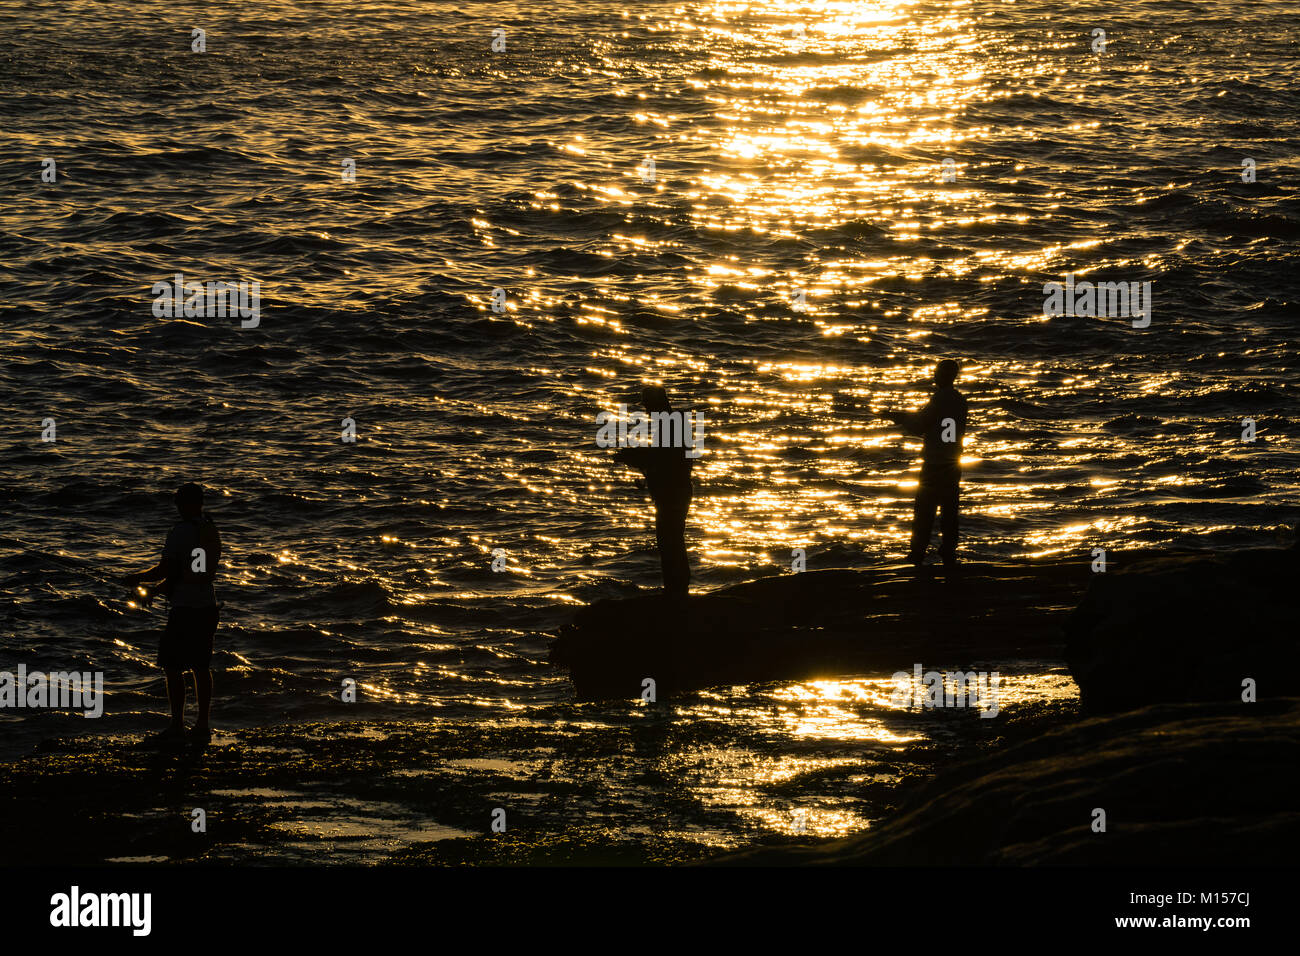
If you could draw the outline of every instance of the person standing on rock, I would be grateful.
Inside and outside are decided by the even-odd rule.
[[[660,553],[664,591],[668,596],[684,598],[688,593],[691,575],[685,537],[685,524],[693,494],[691,471],[694,462],[682,440],[677,443],[662,443],[652,447],[624,447],[615,452],[614,459],[642,472],[655,509],[656,542]],[[651,385],[643,389],[642,398],[646,412],[653,416],[673,415],[673,409],[663,386]],[[685,428],[684,423],[677,436],[682,439]]]
[[[937,509],[942,509],[940,554],[946,567],[956,565],[961,451],[967,423],[967,400],[954,386],[960,368],[955,360],[945,359],[937,364],[934,374],[935,391],[925,406],[917,412],[887,413],[887,417],[908,433],[923,437],[922,467],[914,507],[910,549],[905,561],[917,566],[922,565],[929,544]]]

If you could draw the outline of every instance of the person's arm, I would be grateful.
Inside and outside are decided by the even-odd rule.
[[[168,572],[165,560],[159,562],[156,566],[145,571],[128,574],[121,579],[128,585],[164,580]]]
[[[159,562],[155,566],[145,571],[126,575],[122,580],[129,585],[164,581],[169,575],[175,562],[175,528],[167,537]]]
[[[652,460],[650,456],[651,448],[645,447],[626,447],[615,450],[614,461],[642,470],[649,466]]]
[[[217,567],[218,569],[223,552],[221,537],[214,524],[213,529],[213,537],[215,545],[215,553],[210,556],[210,561],[209,566],[211,570],[211,575],[214,579]]]
[[[933,407],[933,401],[926,404],[922,409],[916,412],[900,412],[886,413],[888,418],[904,430],[914,435],[923,436],[933,426],[935,414]]]

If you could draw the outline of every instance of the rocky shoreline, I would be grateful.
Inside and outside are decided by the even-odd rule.
[[[953,766],[950,750],[877,751],[876,766],[896,781],[853,796],[880,810],[867,831],[832,840],[754,829],[751,847],[738,852],[664,834],[683,820],[724,819],[727,812],[675,804],[670,787],[646,805],[643,832],[627,832],[575,807],[591,799],[590,777],[602,767],[643,768],[647,737],[632,728],[648,719],[664,722],[654,755],[676,752],[671,718],[628,706],[616,733],[582,725],[567,702],[553,712],[572,729],[563,751],[536,761],[540,737],[526,726],[453,731],[425,720],[353,721],[263,727],[221,734],[201,750],[169,750],[135,736],[92,735],[48,741],[38,752],[0,767],[0,860],[11,863],[370,863],[408,865],[651,865],[697,863],[728,865],[948,865],[1292,863],[1300,846],[1300,815],[1294,799],[1300,767],[1300,698],[1288,677],[1300,637],[1294,550],[1146,557],[1096,576],[1064,562],[972,568],[961,583],[899,577],[901,570],[827,572],[756,582],[692,600],[692,635],[725,621],[721,644],[733,654],[764,646],[769,652],[741,666],[785,681],[829,673],[893,670],[901,660],[957,660],[961,654],[1029,652],[1064,655],[1083,692],[1082,701],[1004,711],[970,740],[971,759]],[[587,640],[618,619],[630,621],[637,650],[599,680],[639,674],[644,643],[662,622],[626,613],[630,602],[609,602],[583,611]],[[487,812],[511,793],[510,832],[491,834]],[[816,651],[801,675],[783,672],[799,646]],[[664,681],[669,691],[715,673],[706,668]],[[734,674],[735,660],[715,652],[708,665]],[[191,827],[194,808],[206,810],[207,832]],[[863,640],[864,608],[881,627]],[[792,595],[799,598],[781,618],[774,608]],[[690,650],[684,639],[669,644],[670,655]]]
[[[1300,842],[1300,811],[1294,798],[1300,781],[1300,698],[1253,704],[1162,704],[1124,713],[1083,719],[939,775],[922,785],[893,817],[861,834],[808,847],[749,850],[719,861],[729,865],[867,865],[874,866],[1025,865],[1293,865]],[[1098,810],[1104,812],[1105,831],[1097,830]]]
[[[1086,559],[963,564],[960,575],[952,578],[903,566],[859,569],[827,569],[761,579],[672,602],[655,594],[629,599],[600,601],[578,611],[572,624],[562,629],[552,646],[551,661],[568,669],[579,699],[637,698],[647,677],[654,680],[659,697],[710,686],[779,680],[800,680],[910,670],[916,661],[953,662],[975,659],[1060,658],[1064,644],[1063,623],[1082,598],[1091,577]]]
[[[1097,574],[1082,602],[1066,623],[1066,658],[1080,689],[1083,715],[1032,739],[941,773],[914,792],[896,815],[863,834],[814,846],[780,850],[756,849],[724,858],[727,865],[1270,865],[1293,865],[1300,847],[1300,808],[1294,799],[1300,779],[1300,701],[1293,677],[1300,654],[1300,551],[1271,549],[1233,553],[1152,556],[1130,563],[1120,572]]]

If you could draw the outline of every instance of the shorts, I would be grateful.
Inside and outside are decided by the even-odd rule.
[[[164,670],[175,670],[208,669],[213,651],[213,640],[218,623],[219,612],[217,606],[207,607],[172,607],[169,612],[167,624],[159,644],[158,663]]]

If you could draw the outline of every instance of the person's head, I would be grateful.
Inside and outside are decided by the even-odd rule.
[[[201,517],[203,508],[203,488],[198,484],[192,482],[182,485],[174,494],[174,501],[178,511],[183,518],[196,518]]]
[[[946,359],[941,361],[935,366],[934,380],[936,387],[948,387],[954,384],[959,372],[959,364],[954,360]]]
[[[671,406],[665,389],[659,385],[645,385],[642,391],[642,402],[647,412],[666,412],[671,411]]]

